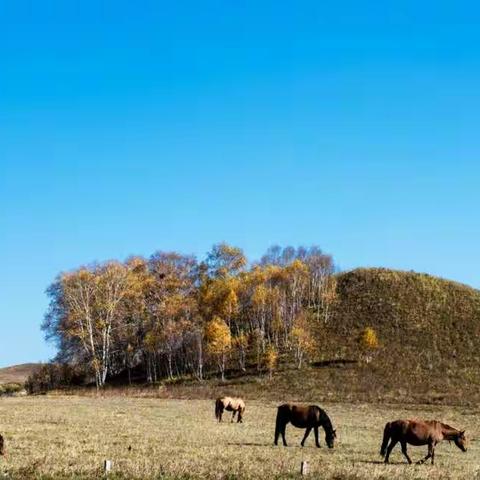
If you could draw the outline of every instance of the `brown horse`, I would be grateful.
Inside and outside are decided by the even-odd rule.
[[[241,398],[225,397],[221,397],[216,400],[215,405],[215,415],[218,422],[222,422],[222,415],[224,410],[233,412],[231,421],[232,423],[237,412],[237,423],[243,423],[243,414],[245,410],[245,402]]]
[[[290,422],[294,427],[307,429],[300,445],[303,447],[308,436],[313,428],[314,429],[316,446],[320,447],[318,435],[318,429],[321,425],[325,432],[325,440],[329,448],[333,448],[336,436],[336,432],[333,428],[330,419],[324,410],[315,405],[305,406],[290,404],[284,404],[278,407],[276,421],[274,445],[278,445],[278,437],[282,435],[283,445],[287,446],[285,435],[286,425]]]
[[[409,464],[413,463],[407,453],[407,443],[416,446],[428,445],[428,455],[417,463],[423,463],[430,458],[433,466],[434,462],[434,450],[436,445],[443,440],[453,441],[459,449],[466,452],[467,440],[465,436],[465,431],[461,431],[435,420],[430,421],[414,420],[396,420],[396,421],[385,424],[383,440],[380,452],[381,456],[385,458],[385,463],[388,463],[390,453],[397,443],[400,442],[403,455],[405,456]],[[390,444],[386,447],[390,439]]]

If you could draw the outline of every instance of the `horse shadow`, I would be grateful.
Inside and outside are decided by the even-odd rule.
[[[251,442],[229,442],[225,444],[229,446],[261,446],[261,447],[273,445],[273,443],[269,443]]]
[[[268,447],[270,446],[275,447],[274,443],[273,442],[269,443],[267,442],[263,443],[257,442],[229,442],[225,445],[232,446],[249,446]],[[282,445],[280,445],[276,448],[284,449],[282,448],[287,448],[291,449],[296,448],[304,450],[311,448],[314,449],[318,449],[314,445],[302,447],[301,445],[289,445],[286,447]],[[379,462],[382,463],[384,462]]]

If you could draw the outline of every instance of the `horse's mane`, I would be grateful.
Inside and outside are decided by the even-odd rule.
[[[454,431],[455,432],[459,432],[461,431],[455,428],[450,426],[450,425],[440,422],[438,422],[443,428]]]
[[[436,420],[428,420],[423,422],[430,425],[433,427],[439,426],[444,432],[444,436],[445,434],[449,436],[451,441],[454,437],[461,435],[461,431],[458,429],[440,421]]]
[[[326,412],[321,408],[317,406],[313,407],[319,410],[319,418],[323,423],[326,432],[329,434],[333,433],[334,429],[331,421]]]

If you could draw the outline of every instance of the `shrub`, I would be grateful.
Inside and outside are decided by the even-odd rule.
[[[45,393],[50,390],[58,389],[73,386],[81,385],[85,383],[85,375],[83,371],[77,367],[67,364],[49,363],[43,365],[37,370],[30,375],[25,383],[25,388],[29,394],[34,394]]]
[[[21,392],[23,390],[23,386],[21,384],[17,383],[8,383],[4,384],[0,384],[0,396],[5,395],[13,395],[13,394]]]
[[[366,327],[363,331],[360,337],[360,342],[363,349],[367,350],[374,350],[379,347],[379,343],[377,335],[374,329],[370,327]]]

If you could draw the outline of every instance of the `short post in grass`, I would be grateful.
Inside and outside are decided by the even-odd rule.
[[[301,463],[301,467],[300,471],[301,475],[307,475],[309,472],[309,465],[307,461],[302,461]]]
[[[104,463],[104,472],[106,475],[110,473],[112,471],[113,463],[111,460],[105,460]]]

